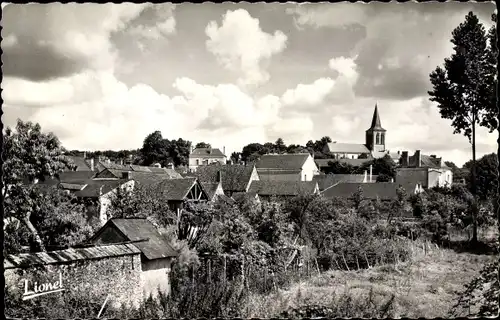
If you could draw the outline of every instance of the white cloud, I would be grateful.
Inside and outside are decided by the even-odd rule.
[[[285,105],[298,105],[303,108],[306,108],[311,106],[315,106],[322,102],[326,96],[330,93],[333,88],[335,84],[334,80],[330,78],[320,78],[310,84],[298,84],[295,89],[289,89],[282,95],[282,100]]]
[[[261,28],[259,24],[259,20],[251,17],[247,11],[243,9],[239,9],[234,11],[227,11],[223,18],[220,28],[216,21],[212,21],[206,26],[205,33],[209,38],[206,42],[207,49],[216,56],[219,62],[226,68],[243,74],[238,81],[242,85],[254,85],[261,84],[269,80],[269,74],[261,67],[261,61],[268,59],[274,55],[283,51],[286,46],[287,36],[282,32],[278,30],[271,34],[265,33]]]
[[[164,4],[154,4],[147,8],[149,14],[147,18],[140,19],[138,18],[131,22],[130,26],[127,29],[127,33],[133,36],[137,37],[138,46],[144,45],[142,40],[157,40],[164,39],[168,36],[176,32],[176,21],[173,14],[174,12],[175,6],[171,4],[166,3]]]
[[[343,56],[339,56],[341,57],[336,57],[329,60],[329,67],[333,70],[337,71],[340,75],[350,80],[354,83],[356,81],[358,74],[356,69],[356,65],[355,61],[357,57],[351,58],[347,58]]]

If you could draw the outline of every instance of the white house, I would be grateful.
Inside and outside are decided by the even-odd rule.
[[[312,156],[308,153],[301,153],[297,154],[271,154],[263,155],[256,164],[257,172],[261,181],[312,181],[315,175],[319,174],[319,170]]]
[[[442,160],[442,158],[438,158],[434,155],[426,156],[428,155],[422,155],[420,150],[417,150],[413,156],[409,156],[408,151],[404,151],[401,153],[400,166],[396,170],[396,182],[412,182],[420,184],[423,188],[427,188],[451,186],[453,179],[453,174],[451,168],[447,167]]]

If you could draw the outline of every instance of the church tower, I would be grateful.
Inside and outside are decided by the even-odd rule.
[[[371,125],[371,126],[366,132],[366,147],[372,152],[381,152],[385,151],[385,136],[386,130],[382,128],[377,105],[376,103]]]

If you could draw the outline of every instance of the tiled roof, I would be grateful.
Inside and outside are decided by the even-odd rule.
[[[368,153],[370,152],[367,147],[363,144],[343,143],[328,143],[327,145],[330,153],[346,153],[355,154]]]
[[[328,174],[326,175],[317,175],[313,177],[313,181],[316,181],[320,190],[323,190],[338,183],[363,183],[365,177],[364,174]],[[376,181],[377,176],[372,176],[372,182]],[[370,178],[367,176],[367,180]]]
[[[99,246],[83,248],[71,248],[63,250],[53,251],[47,252],[27,253],[6,256],[4,262],[4,269],[17,268],[23,268],[36,265],[44,265],[64,263],[76,261],[105,258],[109,257],[129,255],[139,254],[141,251],[133,244],[117,244],[113,245]]]
[[[315,190],[317,183],[312,181],[252,181],[249,189],[249,193],[257,194],[260,196],[293,196],[298,195],[302,193],[307,193],[312,194]]]
[[[169,168],[163,168],[143,166],[133,165],[123,165],[112,163],[107,164],[102,164],[105,168],[117,175],[117,178],[121,178],[121,172],[130,172],[159,174],[163,174],[170,175],[171,179],[182,178],[182,177],[178,172],[173,169]]]
[[[171,246],[167,240],[162,236],[153,224],[146,219],[136,218],[134,219],[112,219],[107,222],[106,225],[101,228],[92,239],[97,240],[101,231],[108,227],[112,226],[118,229],[128,241],[132,241],[144,239],[148,239],[149,240],[132,244],[137,247],[144,255],[148,260],[177,256],[178,254]]]
[[[198,167],[194,175],[202,182],[209,182],[216,183],[217,179],[217,172],[221,171],[222,187],[225,192],[245,192],[250,180],[254,166],[236,165],[209,165]]]
[[[76,168],[76,171],[91,171],[91,167],[90,166],[87,162],[84,157],[72,156],[67,156],[68,158],[72,160],[73,164]]]
[[[259,174],[266,174],[270,175],[279,174],[296,174],[301,173],[302,170],[300,169],[279,169],[275,168],[271,169],[265,168],[258,168],[257,170]]]
[[[96,173],[91,171],[67,171],[65,172],[60,172],[58,176],[58,180],[61,182],[74,183],[83,182],[87,180],[92,178]]]
[[[196,148],[191,152],[190,156],[209,157],[225,157],[225,156],[220,149],[216,148]]]
[[[368,199],[375,199],[378,197],[382,200],[392,200],[397,199],[397,190],[400,185],[399,183],[382,182],[380,183],[341,183],[329,188],[324,190],[322,193],[325,197],[332,198],[339,197],[349,199],[357,191],[359,186],[363,191],[363,196]],[[406,190],[408,186],[403,185]]]
[[[151,188],[155,188],[161,192],[164,197],[168,200],[174,200],[181,201],[185,199],[191,189],[195,184],[198,180],[195,178],[183,178],[181,179],[174,179],[164,180],[160,182],[150,185]]]
[[[68,190],[73,190],[75,191],[82,190],[85,188],[86,184],[78,184],[64,183],[60,183],[59,186],[60,188]]]
[[[219,183],[204,182],[200,182],[209,199],[213,199],[217,190]]]
[[[293,169],[300,170],[310,155],[309,153],[303,153],[299,154],[271,154],[263,155],[256,164],[257,169],[264,169],[262,168],[271,169]]]
[[[92,179],[87,181],[86,186],[83,190],[77,191],[74,193],[77,197],[88,198],[93,198],[98,197],[107,193],[117,188],[121,185],[127,182],[126,180],[112,179]]]

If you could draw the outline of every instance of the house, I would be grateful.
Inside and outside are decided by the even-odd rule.
[[[267,154],[262,156],[256,163],[257,172],[260,180],[265,181],[312,181],[314,175],[320,174],[313,157],[308,153],[298,153],[296,154]]]
[[[370,176],[366,174],[326,174],[318,175],[314,176],[313,181],[317,182],[320,192],[330,187],[339,183],[375,183],[377,176],[375,175]]]
[[[272,197],[276,197],[279,199],[294,197],[303,194],[315,194],[319,193],[318,183],[311,181],[273,181],[261,180],[259,181],[252,181],[248,193],[251,195],[258,195],[259,199],[264,200],[268,200]]]
[[[217,163],[224,165],[226,164],[227,160],[225,153],[225,147],[223,152],[217,148],[194,148],[190,153],[188,163],[190,171],[196,171],[199,166],[208,165],[208,164]]]
[[[396,156],[390,153],[386,148],[385,138],[387,130],[382,127],[378,111],[378,107],[376,103],[370,128],[365,131],[365,144],[347,143],[336,143],[338,142],[327,143],[323,149],[324,153],[331,153],[334,159],[349,159],[353,160],[355,159],[372,157],[373,158],[381,158],[388,154],[392,157]]]
[[[247,192],[252,181],[259,181],[259,176],[256,167],[253,165],[232,165],[228,164],[223,166],[219,165],[211,165],[199,167],[194,175],[199,179],[202,185],[217,184],[217,189],[219,182],[221,186],[218,194],[219,194],[222,189],[222,193],[229,197],[231,197],[233,193],[242,192]]]
[[[69,169],[68,171],[79,171],[77,172],[84,171],[92,172],[96,170],[93,164],[93,158],[92,160],[91,158],[89,162],[85,157],[77,156],[67,156],[65,157],[69,158],[72,163],[72,165]]]
[[[168,202],[169,207],[174,211],[179,212],[183,207],[184,201],[198,202],[209,201],[209,197],[201,184],[197,178],[187,177],[189,178],[175,179],[168,179],[149,185],[149,188],[153,188],[160,193],[164,200]]]
[[[373,200],[379,199],[382,201],[387,201],[398,200],[397,189],[401,186],[406,190],[407,194],[415,194],[422,191],[417,184],[408,184],[404,185],[388,182],[381,182],[379,183],[339,183],[324,190],[320,193],[327,198],[338,198],[351,199],[361,186],[364,199]]]
[[[96,178],[121,178],[125,176],[130,177],[128,178],[133,179],[136,177],[144,177],[150,174],[158,175],[165,178],[170,179],[175,179],[182,178],[182,175],[176,171],[173,167],[167,168],[142,166],[134,165],[123,165],[111,163],[103,164],[104,169],[95,175]]]
[[[363,159],[347,159],[349,158],[337,159],[332,158],[326,159],[315,159],[315,161],[318,167],[321,172],[325,172],[329,166],[329,163],[332,162],[338,161],[339,163],[344,164],[350,165],[355,167],[359,167],[367,162],[368,162],[374,159],[370,157]]]
[[[396,183],[412,183],[419,184],[424,188],[451,186],[453,179],[453,174],[451,168],[447,167],[442,160],[442,158],[438,158],[434,155],[422,155],[420,150],[416,150],[413,156],[409,156],[408,150],[401,153],[400,164],[396,171]]]
[[[177,251],[173,249],[167,240],[158,230],[153,224],[146,219],[136,218],[131,219],[110,219],[89,241],[95,244],[106,245],[128,241],[136,241],[132,244],[141,252],[140,256],[141,262],[141,272],[140,274],[144,296],[148,298],[150,294],[156,296],[159,290],[167,295],[170,291],[170,281],[169,277],[172,262],[178,255]]]

